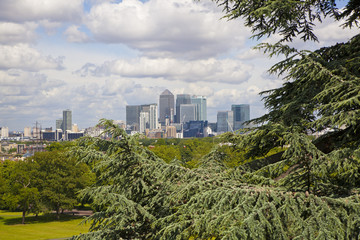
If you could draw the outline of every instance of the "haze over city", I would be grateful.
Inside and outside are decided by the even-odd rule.
[[[250,48],[263,41],[255,42],[249,39],[251,31],[243,26],[241,19],[229,21],[222,19],[224,13],[212,1],[172,0],[151,0],[147,1],[129,0],[120,1],[92,0],[39,1],[35,0],[1,0],[0,8],[0,126],[6,126],[11,130],[21,130],[37,121],[44,127],[55,127],[55,120],[62,116],[62,109],[72,109],[74,122],[81,128],[95,125],[100,118],[126,120],[125,105],[135,105],[158,102],[159,96],[165,89],[170,89],[174,95],[188,93],[207,97],[208,117],[209,122],[215,122],[217,111],[230,110],[231,104],[251,104],[251,117],[257,117],[266,113],[259,92],[281,86],[282,80],[274,76],[269,76],[266,70],[280,59],[270,59],[265,55]],[[300,49],[314,49],[345,41],[355,34],[357,29],[344,31],[338,22],[324,20],[323,24],[317,24],[316,31],[319,43],[304,43],[300,40],[295,40],[293,44]],[[272,36],[264,41],[276,41],[277,37]],[[344,5],[347,1],[339,1],[338,6]]]

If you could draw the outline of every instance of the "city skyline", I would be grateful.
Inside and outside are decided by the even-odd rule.
[[[207,97],[207,115],[209,122],[216,122],[218,110],[229,110],[230,104],[243,103],[250,103],[252,117],[257,117],[266,113],[259,92],[279,87],[284,81],[275,76],[269,76],[265,71],[280,58],[269,59],[268,56],[252,49],[257,43],[277,41],[277,36],[257,41],[250,40],[251,33],[249,29],[244,27],[241,19],[229,21],[223,19],[224,13],[213,1],[171,0],[125,0],[121,1],[73,0],[56,1],[48,0],[5,0],[0,2],[0,84],[0,126],[6,126],[12,131],[20,130],[38,121],[45,127],[54,126],[54,119],[60,119],[62,109],[70,109],[74,112],[72,121],[82,128],[96,125],[100,118],[117,119],[126,119],[126,105],[139,105],[145,103],[158,102],[158,96],[166,89],[171,89],[174,95],[188,93]],[[355,34],[356,29],[344,30],[340,26],[342,22],[332,22],[325,19],[322,24],[317,24],[315,32],[320,40],[316,43],[304,43],[298,39],[291,44],[299,49],[314,49],[346,41]],[[342,7],[347,1],[336,1],[337,6]]]

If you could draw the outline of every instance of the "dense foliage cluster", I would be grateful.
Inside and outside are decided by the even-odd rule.
[[[93,182],[94,177],[89,171],[87,164],[77,164],[75,159],[68,157],[65,153],[63,144],[54,143],[47,149],[50,151],[36,153],[34,156],[18,162],[8,160],[0,163],[0,209],[20,210],[23,214],[23,218],[22,223],[25,223],[25,216],[27,212],[37,213],[55,211],[58,219],[62,210],[71,210],[79,203],[77,199],[77,194],[79,190],[84,188]]]
[[[299,51],[285,44],[298,37],[306,41],[319,39],[314,33],[315,22],[330,16],[334,21],[343,20],[343,26],[357,28],[359,24],[360,4],[355,0],[350,0],[342,11],[337,8],[334,0],[274,1],[246,0],[214,0],[225,9],[227,19],[243,18],[246,25],[254,31],[253,37],[258,38],[279,34],[281,38],[276,44],[262,44],[257,47],[272,55],[282,55],[286,58],[272,67],[269,71],[285,78],[281,87],[263,92],[265,107],[270,111],[262,117],[252,120],[258,127],[234,134],[230,133],[223,136],[224,143],[214,147],[210,153],[200,158],[191,168],[178,158],[179,153],[172,154],[173,160],[159,158],[167,154],[152,152],[138,143],[138,139],[128,136],[110,121],[104,119],[101,123],[113,137],[109,140],[83,138],[73,150],[73,155],[90,165],[99,178],[98,183],[82,192],[83,199],[92,201],[98,211],[87,219],[92,225],[90,233],[74,237],[74,239],[313,239],[360,239],[360,233],[360,66],[360,35],[355,36],[347,42],[313,51]],[[229,163],[229,156],[239,159]],[[185,151],[180,159],[186,159]]]

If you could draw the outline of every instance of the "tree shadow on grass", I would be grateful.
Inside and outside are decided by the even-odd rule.
[[[67,214],[61,214],[59,219],[56,218],[56,214],[52,213],[47,213],[49,214],[45,214],[37,216],[26,216],[25,219],[25,224],[47,223],[52,222],[64,222],[73,220],[78,219],[82,219],[85,217],[76,215],[75,216]],[[0,221],[4,221],[4,225],[17,225],[22,224],[22,217],[13,217],[4,219],[3,217],[0,217]]]

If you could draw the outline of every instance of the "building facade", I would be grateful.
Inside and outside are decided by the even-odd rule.
[[[191,103],[196,105],[196,119],[194,120],[201,121],[206,121],[207,119],[207,100],[205,96],[192,96],[191,99]]]
[[[232,105],[233,117],[233,131],[244,128],[244,122],[250,120],[250,105],[248,104],[239,104],[237,105]]]
[[[161,93],[159,100],[159,121],[163,126],[165,123],[166,119],[170,119],[169,120],[171,124],[174,120],[174,96],[167,88],[165,91]]]
[[[65,131],[70,130],[72,129],[72,114],[71,110],[68,109],[63,111],[63,117],[62,128],[63,132],[67,132]]]
[[[180,123],[182,118],[181,115],[184,115],[181,112],[180,106],[183,104],[191,104],[191,96],[188,94],[178,94],[176,100],[176,123]]]
[[[196,119],[196,105],[194,104],[181,104],[180,107],[180,123],[185,123],[191,121],[195,121]]]
[[[217,129],[216,127],[218,133],[233,131],[233,125],[234,121],[233,116],[233,111],[218,111],[217,116]]]

